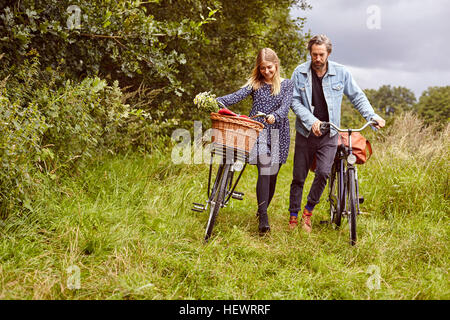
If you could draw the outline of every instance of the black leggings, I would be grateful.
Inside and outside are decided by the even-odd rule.
[[[259,214],[267,214],[267,209],[272,199],[275,192],[276,183],[278,174],[282,164],[276,164],[272,166],[269,164],[263,164],[259,160],[257,164],[258,174],[258,178],[256,187],[256,191],[258,204],[258,210]]]

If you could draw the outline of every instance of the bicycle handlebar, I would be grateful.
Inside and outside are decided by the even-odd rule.
[[[378,122],[374,120],[370,120],[362,127],[358,129],[341,129],[331,122],[322,122],[320,126],[321,131],[322,130],[326,130],[330,128],[331,127],[335,130],[341,132],[346,132],[350,131],[355,132],[359,132],[365,129],[367,126],[372,125],[377,125],[378,123]]]
[[[249,118],[253,119],[259,117],[263,117],[267,119],[267,118],[269,115],[263,112],[257,112],[257,114]]]

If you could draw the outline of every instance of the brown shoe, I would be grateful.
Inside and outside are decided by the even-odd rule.
[[[289,223],[289,227],[291,230],[296,228],[298,224],[298,220],[297,216],[295,216],[291,215],[290,218]]]
[[[302,224],[301,222],[302,229],[309,233],[312,231],[312,227],[311,222],[312,211],[310,211],[305,208],[303,212],[302,219]]]

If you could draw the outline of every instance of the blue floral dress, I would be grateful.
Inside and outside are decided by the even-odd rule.
[[[250,153],[249,160],[250,164],[256,164],[257,155],[266,155],[270,156],[272,165],[276,163],[282,164],[286,162],[289,153],[290,133],[288,114],[291,105],[293,93],[293,82],[289,79],[284,79],[281,84],[280,94],[273,96],[271,90],[271,85],[265,84],[255,92],[250,85],[246,86],[231,94],[217,98],[218,101],[228,107],[239,102],[251,94],[253,100],[253,104],[249,116],[253,116],[260,112],[274,115],[276,121],[272,124],[268,124],[263,118],[256,118],[255,120],[265,125],[265,127],[260,133],[256,142]]]

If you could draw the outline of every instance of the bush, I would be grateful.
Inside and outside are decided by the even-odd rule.
[[[148,115],[141,110],[133,108],[123,102],[124,98],[116,80],[112,85],[97,77],[87,78],[78,83],[68,80],[60,84],[57,70],[48,69],[44,71],[39,70],[39,61],[37,56],[30,60],[26,60],[22,68],[12,67],[8,76],[0,85],[1,93],[1,132],[0,136],[2,172],[1,179],[1,199],[4,217],[11,207],[29,201],[31,196],[29,188],[33,186],[33,176],[39,172],[46,174],[54,179],[60,174],[82,167],[95,155],[100,157],[103,152],[115,153],[120,150],[126,150],[135,144],[144,142],[141,137],[151,125],[148,121]]]
[[[8,211],[27,200],[27,194],[29,189],[34,183],[32,178],[34,168],[33,163],[42,153],[40,145],[40,141],[44,132],[47,128],[45,119],[39,111],[36,104],[31,104],[24,108],[16,104],[11,104],[7,97],[0,95],[0,162],[1,166],[0,175],[0,216],[5,217]]]

